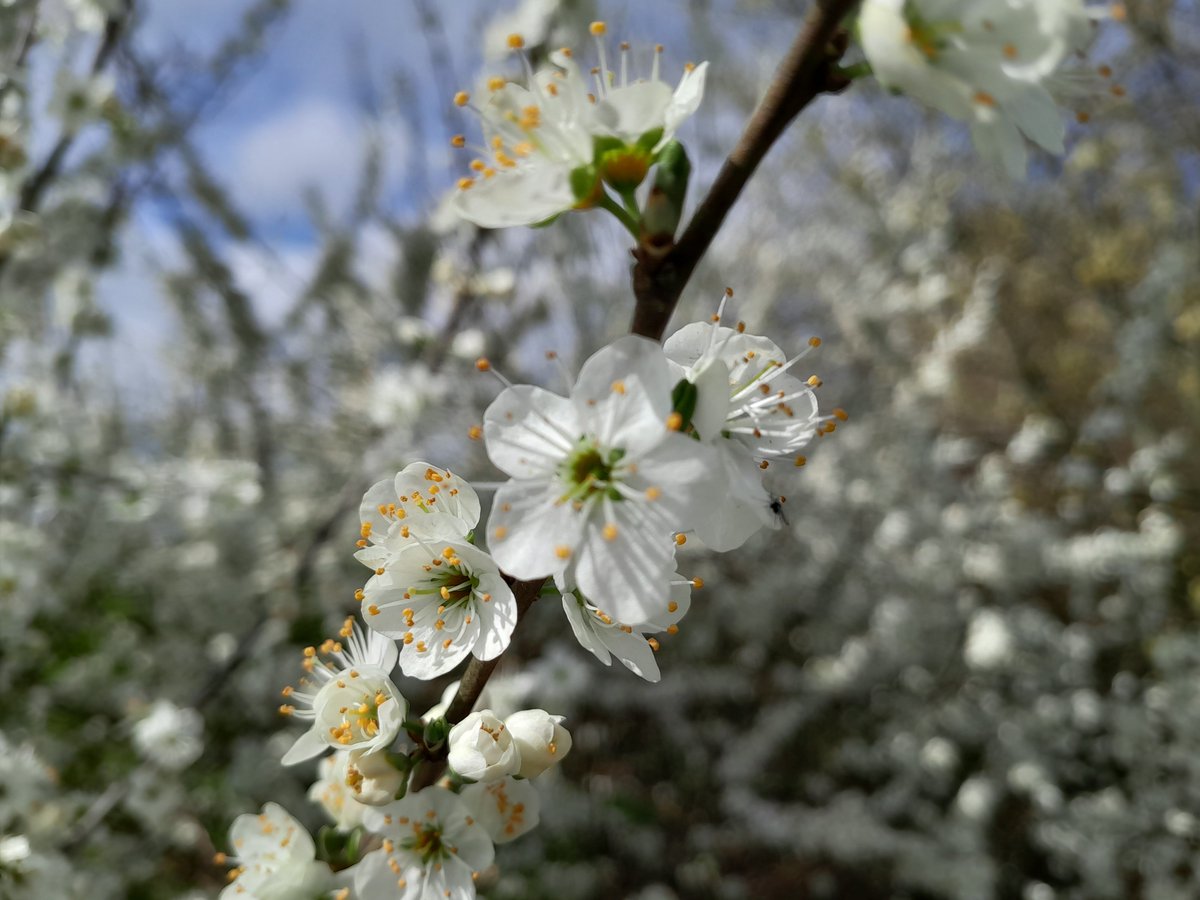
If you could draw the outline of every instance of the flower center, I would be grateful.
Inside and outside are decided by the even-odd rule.
[[[357,700],[339,708],[342,720],[338,725],[330,729],[330,734],[339,744],[348,745],[356,742],[373,738],[379,731],[379,707],[388,699],[388,695],[383,690],[377,690],[373,694],[365,690]]]
[[[436,579],[440,584],[435,584],[446,608],[452,608],[466,603],[471,597],[473,592],[478,586],[478,578],[466,574],[455,566]]]
[[[442,835],[440,830],[435,824],[427,824],[423,826],[414,825],[414,837],[407,839],[403,846],[420,857],[423,863],[435,862],[450,855],[442,843]]]
[[[586,436],[581,438],[576,447],[560,465],[559,474],[567,489],[560,501],[583,501],[606,492],[611,499],[620,500],[621,496],[614,486],[614,469],[626,453],[620,448],[612,449],[606,454]]]

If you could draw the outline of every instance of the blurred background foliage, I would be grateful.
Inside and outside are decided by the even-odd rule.
[[[1065,160],[1038,157],[1025,184],[985,170],[959,128],[866,81],[808,111],[771,153],[692,283],[676,323],[709,315],[727,283],[749,328],[794,349],[819,333],[823,400],[851,411],[851,421],[819,443],[787,497],[788,525],[720,558],[686,554],[683,567],[707,581],[679,635],[663,642],[660,685],[605,670],[575,645],[554,600],[534,606],[490,699],[567,713],[576,749],[544,791],[542,827],[504,850],[484,894],[497,898],[1187,898],[1200,894],[1200,242],[1200,11],[1192,0],[1131,0],[1124,23],[1104,25],[1087,67],[1116,73],[1070,103],[1079,116]],[[487,480],[495,475],[466,433],[495,391],[470,365],[483,352],[512,378],[556,384],[550,349],[571,367],[624,329],[631,311],[626,240],[614,222],[580,214],[538,231],[484,232],[451,221],[441,202],[464,160],[450,154],[449,134],[470,129],[448,102],[453,90],[515,66],[495,54],[496,36],[518,29],[566,44],[594,17],[635,42],[665,41],[671,61],[710,59],[709,95],[685,137],[703,189],[802,19],[805,3],[776,0],[640,3],[403,4],[228,0],[175,7],[121,0],[11,0],[0,5],[0,716],[0,897],[211,897],[224,881],[211,859],[233,817],[273,798],[316,828],[321,814],[304,796],[313,773],[278,766],[292,735],[275,714],[278,689],[297,675],[299,648],[324,638],[354,606],[356,503],[366,485],[421,457]],[[296,202],[284,218],[257,207],[222,140],[238,97],[255,91],[283,108],[303,89],[270,74],[297,20],[325,28],[328,46],[304,45],[310,69],[349,72],[355,138],[322,128],[264,143],[267,165],[315,153],[311,181],[284,185]],[[389,54],[355,70],[355,41],[385,19],[402,24]],[[403,683],[416,709],[433,704],[444,684]]]

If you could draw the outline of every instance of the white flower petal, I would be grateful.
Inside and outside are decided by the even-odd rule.
[[[542,477],[553,474],[563,459],[573,448],[582,432],[572,401],[537,387],[521,385],[506,389],[488,406],[484,416],[484,432],[486,449],[492,462],[509,476],[516,478]]]

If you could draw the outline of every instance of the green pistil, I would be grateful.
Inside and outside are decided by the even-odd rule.
[[[439,570],[431,576],[431,587],[410,589],[408,593],[413,596],[423,596],[438,595],[442,597],[441,604],[448,608],[466,604],[480,584],[478,576],[467,574],[457,567],[450,567],[444,570]],[[441,595],[444,586],[449,596]]]
[[[407,839],[404,843],[405,847],[418,855],[425,864],[442,860],[450,855],[442,843],[442,837],[440,829],[432,825],[425,825],[414,837]]]
[[[620,500],[621,496],[614,486],[613,470],[624,456],[624,449],[611,449],[606,456],[587,437],[583,437],[560,466],[559,474],[566,487],[566,491],[560,499],[561,502],[582,501],[606,492],[611,499]]]

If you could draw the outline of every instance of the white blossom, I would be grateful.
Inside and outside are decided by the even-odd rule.
[[[705,321],[687,325],[668,338],[663,346],[675,374],[695,387],[694,406],[684,427],[715,448],[722,475],[709,486],[718,494],[711,500],[711,515],[698,517],[694,524],[697,537],[711,549],[724,551],[736,548],[763,527],[779,527],[776,499],[763,482],[772,465],[781,462],[790,468],[804,465],[807,459],[797,453],[817,435],[835,430],[837,424],[830,420],[846,416],[841,410],[831,417],[820,418],[814,389],[821,381],[815,375],[804,381],[789,373],[795,364],[820,342],[814,338],[807,349],[790,359],[770,339]]]
[[[349,617],[339,634],[346,644],[329,639],[318,648],[310,647],[305,650],[304,665],[311,678],[302,680],[299,688],[285,687],[283,693],[288,702],[279,707],[281,712],[312,723],[283,757],[283,765],[289,765],[307,760],[331,748],[372,752],[388,748],[398,735],[407,711],[407,703],[389,677],[396,664],[398,652],[394,642],[375,632],[363,633]]]
[[[689,530],[697,519],[714,513],[701,486],[715,475],[712,450],[677,431],[679,416],[672,411],[671,391],[674,381],[659,345],[644,338],[629,335],[600,350],[584,364],[569,399],[532,386],[509,387],[486,409],[483,432],[490,459],[512,478],[497,490],[486,531],[492,552],[503,571],[522,580],[561,575],[580,586],[592,601],[622,621],[642,621],[664,595],[674,570],[674,535]]]
[[[185,768],[198,759],[203,751],[203,719],[195,709],[179,707],[169,701],[160,699],[153,704],[148,714],[135,724],[133,730],[133,742],[140,754],[166,769],[175,771]]]
[[[461,801],[487,832],[495,844],[502,844],[512,841],[536,827],[539,822],[540,806],[540,797],[537,790],[530,782],[519,780],[511,776],[496,781],[466,785],[460,795]]]
[[[347,830],[361,824],[364,810],[369,806],[381,806],[392,802],[407,777],[389,762],[385,752],[365,753],[358,751],[339,750],[321,760],[319,767],[320,778],[309,788],[309,799],[321,805],[339,828]]]
[[[494,857],[493,842],[483,825],[473,817],[457,795],[441,787],[431,786],[385,807],[371,808],[365,815],[366,826],[380,835],[383,841],[382,849],[370,853],[347,873],[353,875],[353,900],[430,900],[447,897],[451,900],[468,900],[476,895],[473,875],[490,865]]]
[[[463,540],[479,521],[480,506],[477,494],[467,482],[448,471],[418,460],[408,465],[393,478],[379,481],[365,493],[360,505],[361,535],[365,550],[356,556],[372,569],[382,557],[382,551],[368,549],[367,544],[393,551],[405,546],[413,535],[431,540]]]
[[[255,900],[298,900],[317,897],[334,887],[333,875],[326,864],[315,860],[315,847],[311,837],[299,823],[276,803],[266,803],[260,815],[244,814],[235,818],[230,831],[230,843],[234,852],[224,858],[235,865],[233,879],[220,894],[220,900],[251,898]]]
[[[604,37],[607,29],[603,22],[594,22],[590,30],[596,40],[599,64],[593,76],[581,69],[568,48],[550,54],[552,65],[533,74],[526,61],[526,86],[498,77],[487,79],[488,98],[478,107],[486,145],[471,166],[477,177],[461,178],[454,206],[461,217],[485,228],[536,224],[568,210],[593,206],[604,197],[604,182],[621,191],[632,191],[644,178],[662,148],[699,105],[703,95],[707,63],[688,67],[674,91],[659,76],[661,45],[655,47],[649,78],[630,77],[632,49],[623,43],[618,70],[609,69]],[[507,40],[513,50],[524,46],[524,38],[514,33]],[[467,105],[470,97],[463,91],[454,98],[459,105]]]
[[[357,800],[348,782],[348,768],[350,751],[340,750],[321,759],[318,768],[319,778],[309,789],[308,798],[321,806],[339,829],[348,830],[362,824],[362,817],[366,806]]]
[[[520,751],[505,723],[489,709],[474,711],[452,728],[448,738],[449,749],[448,762],[451,769],[464,778],[474,781],[492,781],[518,773],[522,766]]]
[[[536,777],[552,766],[562,761],[571,749],[572,739],[569,732],[562,724],[565,717],[551,714],[541,709],[529,709],[516,712],[506,718],[504,724],[519,753],[519,768],[515,774],[528,780]]]
[[[1083,0],[972,0],[951,4],[938,0],[865,0],[858,22],[863,50],[881,84],[901,91],[970,125],[977,149],[1019,178],[1025,171],[1027,154],[1022,134],[1052,153],[1063,154],[1065,129],[1052,90],[1055,74],[1070,55],[1087,47],[1092,34],[1091,15]]]
[[[440,541],[432,544],[415,537],[405,538],[396,553],[382,548],[368,548],[360,553],[382,551],[383,560],[362,592],[367,622],[372,630],[401,642],[399,657],[400,667],[407,676],[428,680],[450,671],[470,653],[482,660],[492,660],[507,648],[517,619],[516,599],[491,556],[461,539]]]

